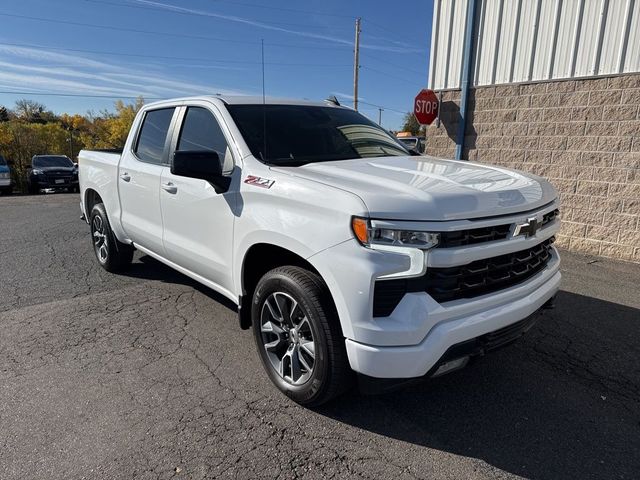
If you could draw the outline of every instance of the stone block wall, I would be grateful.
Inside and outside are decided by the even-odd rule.
[[[464,159],[508,167],[530,172],[548,178],[560,192],[563,227],[557,239],[559,245],[574,251],[631,261],[640,262],[640,73],[619,76],[481,87],[472,88],[469,97],[469,121],[466,126]],[[444,91],[441,112],[442,125],[438,129],[433,125],[427,128],[426,152],[437,157],[453,158],[458,124],[460,90]]]

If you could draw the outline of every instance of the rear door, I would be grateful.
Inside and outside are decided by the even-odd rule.
[[[128,237],[136,244],[146,248],[159,255],[164,256],[162,237],[162,218],[160,208],[160,183],[162,170],[168,163],[169,133],[172,129],[176,107],[146,111],[131,149],[124,151],[118,170],[118,185],[121,204],[121,223]]]
[[[230,297],[233,288],[232,277],[232,248],[234,219],[237,214],[236,206],[238,178],[232,179],[229,191],[217,194],[212,184],[204,180],[173,175],[169,168],[165,168],[162,175],[160,196],[164,230],[164,245],[168,259],[214,283]],[[224,162],[224,172],[234,178],[241,174],[235,164],[228,139],[230,135],[214,106],[207,103],[189,105],[181,108],[171,151],[178,150],[214,150]]]

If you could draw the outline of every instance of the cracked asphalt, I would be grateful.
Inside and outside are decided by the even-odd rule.
[[[79,220],[78,195],[57,194],[0,198],[0,479],[288,478],[473,479],[525,477],[535,479],[631,479],[640,477],[640,266],[563,253],[564,284],[555,309],[544,316],[521,341],[481,359],[459,372],[382,396],[362,396],[354,392],[314,411],[296,406],[273,388],[261,368],[250,332],[239,330],[232,305],[184,276],[139,253],[128,275],[110,275],[99,267],[92,252],[88,227]]]

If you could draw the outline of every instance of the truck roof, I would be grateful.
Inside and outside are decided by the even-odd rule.
[[[268,96],[264,98],[258,95],[207,95],[186,97],[164,100],[147,104],[144,107],[152,106],[158,104],[158,105],[177,102],[199,100],[215,100],[224,102],[225,104],[234,105],[245,104],[258,105],[262,103],[280,105],[303,105],[328,106],[337,106],[330,102],[320,101],[313,101],[306,99],[297,99],[273,97]]]

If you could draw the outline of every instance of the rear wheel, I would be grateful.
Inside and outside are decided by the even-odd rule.
[[[118,241],[111,229],[103,203],[98,203],[93,208],[90,215],[90,223],[94,252],[98,261],[103,268],[110,272],[119,272],[128,268],[131,263],[133,256],[133,247]]]
[[[276,268],[264,275],[255,289],[252,307],[252,319],[255,341],[264,367],[273,383],[284,393],[298,403],[307,406],[317,406],[330,400],[347,389],[351,373],[347,358],[342,331],[327,287],[318,275],[299,267],[288,266]]]

